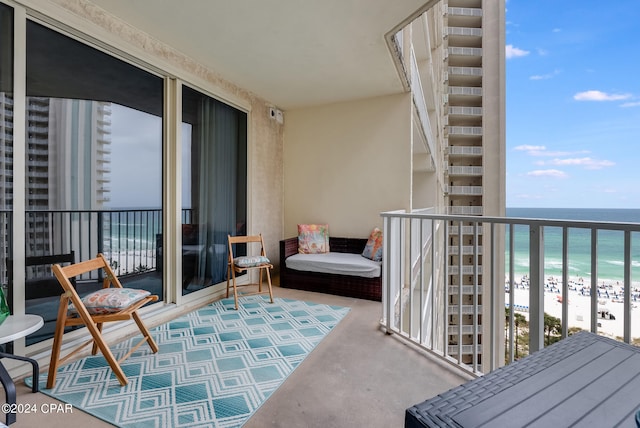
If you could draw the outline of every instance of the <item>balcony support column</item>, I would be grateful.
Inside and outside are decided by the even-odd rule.
[[[530,264],[529,331],[530,338],[529,349],[530,354],[543,348],[544,346],[544,246],[543,227],[538,224],[532,224],[530,227]]]
[[[631,231],[627,230],[624,233],[624,289],[624,304],[623,308],[624,314],[623,318],[624,322],[623,328],[624,340],[627,343],[631,343],[631,299],[632,277],[631,273],[632,263],[631,252],[632,248],[631,243]]]
[[[591,294],[590,325],[590,331],[597,334],[597,325],[598,321],[597,317],[598,303],[597,299],[598,293],[597,283],[598,279],[598,230],[592,227],[591,232]]]

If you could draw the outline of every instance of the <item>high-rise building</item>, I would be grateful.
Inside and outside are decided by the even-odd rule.
[[[401,74],[406,75],[414,102],[413,177],[413,208],[433,207],[442,214],[504,216],[505,198],[505,100],[504,1],[451,0],[436,3],[396,34],[393,39],[398,46]],[[439,288],[448,287],[448,295],[447,311],[449,326],[448,337],[451,355],[462,349],[462,355],[455,355],[461,362],[481,366],[482,362],[484,325],[482,329],[470,328],[476,315],[479,323],[491,319],[483,305],[492,289],[489,283],[491,269],[502,272],[502,266],[485,266],[482,255],[491,243],[483,229],[453,221],[448,229],[446,260],[443,256],[440,262],[447,275],[434,274],[434,278],[447,278],[446,284],[435,284]]]

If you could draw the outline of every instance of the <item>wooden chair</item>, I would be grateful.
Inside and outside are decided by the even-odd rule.
[[[265,270],[268,284],[268,292],[270,297],[270,302],[273,303],[273,297],[270,271],[273,267],[266,255],[264,242],[261,234],[252,236],[234,236],[228,235],[228,244],[229,248],[228,255],[227,288],[226,298],[229,298],[230,279],[232,283],[236,310],[238,309],[238,287],[253,286],[258,286],[258,291],[245,294],[246,295],[266,294],[267,291],[262,291],[262,274]],[[260,256],[242,256],[234,257],[233,248],[234,244],[248,244],[251,243],[260,243]],[[243,273],[257,268],[259,277],[258,283],[253,283],[238,285],[236,279],[236,273]]]
[[[47,389],[54,387],[58,365],[66,361],[89,344],[93,343],[92,355],[96,355],[98,348],[102,353],[122,386],[127,384],[128,380],[120,366],[121,362],[125,360],[146,341],[154,354],[158,351],[158,347],[136,311],[146,304],[158,300],[158,296],[150,295],[148,291],[123,288],[120,282],[102,254],[98,254],[96,258],[63,267],[58,264],[52,266],[53,271],[64,291],[60,298],[60,302],[47,383]],[[144,338],[139,342],[124,356],[117,361],[102,336],[102,325],[107,322],[121,321],[134,319]],[[81,299],[71,283],[71,278],[76,277],[85,273],[100,269],[104,270],[103,288]],[[73,350],[63,358],[59,356],[65,327],[85,325],[91,334],[91,339]],[[111,297],[108,303],[104,300]],[[74,304],[71,310],[69,303]]]

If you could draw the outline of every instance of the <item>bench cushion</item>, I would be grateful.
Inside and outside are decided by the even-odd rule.
[[[381,263],[373,261],[364,257],[359,254],[331,252],[322,254],[296,254],[286,258],[285,262],[287,268],[302,271],[306,271],[333,274],[357,276],[369,278],[375,278],[381,276]]]

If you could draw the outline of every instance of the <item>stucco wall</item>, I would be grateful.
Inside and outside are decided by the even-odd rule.
[[[284,237],[296,236],[298,223],[328,223],[331,236],[367,237],[374,226],[383,226],[380,213],[385,211],[410,208],[411,180],[411,102],[408,93],[309,108],[287,111],[285,118],[284,153]]]
[[[275,263],[279,252],[279,241],[283,235],[283,127],[269,117],[267,106],[257,105],[252,109],[251,120],[249,163],[249,213],[250,233],[263,233],[267,254]]]

